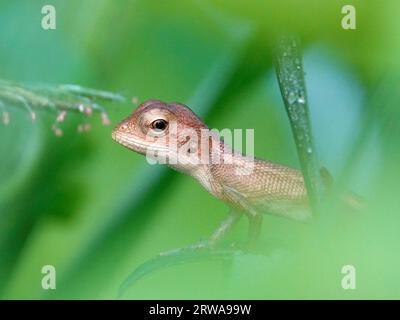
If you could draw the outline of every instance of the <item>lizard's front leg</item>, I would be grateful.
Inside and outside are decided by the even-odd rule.
[[[219,227],[215,230],[208,240],[203,241],[181,248],[175,249],[165,252],[160,253],[160,255],[165,255],[174,254],[185,249],[195,249],[210,248],[214,247],[233,226],[239,219],[242,215],[242,213],[231,209],[228,217],[224,220],[222,222]]]
[[[213,233],[208,240],[198,242],[187,247],[188,248],[196,249],[197,248],[201,249],[202,248],[212,247],[216,245],[224,236],[228,231],[232,229],[233,225],[237,222],[242,215],[242,213],[235,210],[231,209],[228,216],[225,220],[223,220],[219,226]]]
[[[214,232],[211,236],[208,242],[211,246],[215,245],[218,241],[222,239],[224,235],[228,232],[239,219],[241,217],[242,213],[231,209],[231,210],[228,217],[225,220],[224,219],[220,225]]]

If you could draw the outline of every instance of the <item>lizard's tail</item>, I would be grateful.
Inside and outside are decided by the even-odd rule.
[[[359,211],[365,208],[365,199],[362,197],[353,192],[348,192],[342,196],[342,200],[347,206],[355,211]],[[326,191],[328,191],[332,188],[334,181],[333,177],[326,167],[321,167],[320,169],[320,173],[321,179]]]

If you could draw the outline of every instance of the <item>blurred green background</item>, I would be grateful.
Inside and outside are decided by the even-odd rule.
[[[312,123],[320,163],[332,170],[337,182],[336,190],[352,190],[365,197],[367,205],[362,217],[352,218],[333,200],[324,206],[320,223],[303,225],[273,217],[265,217],[262,236],[255,251],[226,261],[213,260],[175,266],[152,273],[132,286],[122,298],[145,299],[249,298],[262,299],[298,298],[400,298],[400,174],[399,169],[400,107],[400,2],[393,0],[332,1],[280,0],[197,1],[193,0],[138,1],[84,0],[20,1],[2,0],[0,4],[0,78],[33,83],[73,83],[139,97],[139,102],[149,98],[187,103],[214,128],[255,128],[255,155],[293,166],[299,166],[290,128],[280,95],[273,66],[273,48],[276,35],[282,32],[294,32],[302,37]],[[45,112],[38,114],[38,121],[33,125],[25,112],[14,106],[6,106],[11,115],[11,124],[0,127],[0,297],[31,299],[114,299],[123,280],[137,267],[160,252],[192,243],[209,235],[229,210],[204,190],[192,179],[166,168],[148,165],[144,158],[111,141],[111,130],[94,117],[90,133],[78,134],[76,129],[83,116],[69,116],[63,125],[64,137],[56,138],[50,129],[56,115]],[[44,31],[41,27],[41,7],[52,3],[57,9],[57,30]],[[341,8],[350,1],[357,9],[357,30],[343,30]],[[57,290],[43,290],[41,268],[49,263],[57,269]],[[341,289],[342,267],[349,264],[355,266],[357,287],[354,291]],[[135,106],[128,103],[106,105],[113,124],[125,117]],[[247,234],[244,218],[225,242],[242,242]]]

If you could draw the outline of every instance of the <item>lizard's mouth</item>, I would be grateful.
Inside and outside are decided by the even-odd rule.
[[[134,151],[144,154],[147,152],[156,152],[154,151],[161,152],[168,152],[169,150],[168,148],[161,146],[151,142],[146,143],[140,142],[133,136],[132,135],[114,130],[112,133],[112,138],[117,142],[127,148]]]

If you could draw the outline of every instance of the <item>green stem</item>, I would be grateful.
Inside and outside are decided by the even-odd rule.
[[[98,112],[105,113],[104,108],[97,102],[109,101],[120,102],[126,99],[121,95],[105,91],[86,88],[76,85],[35,85],[35,86],[16,83],[0,79],[0,104],[3,106],[20,106],[24,108],[33,115],[38,110],[74,111],[79,112]]]
[[[281,36],[278,40],[276,49],[275,66],[281,93],[283,100],[290,122],[297,149],[298,154],[308,193],[314,213],[318,206],[321,193],[321,181],[313,142],[307,95],[303,69],[301,48],[299,38],[292,36]]]

